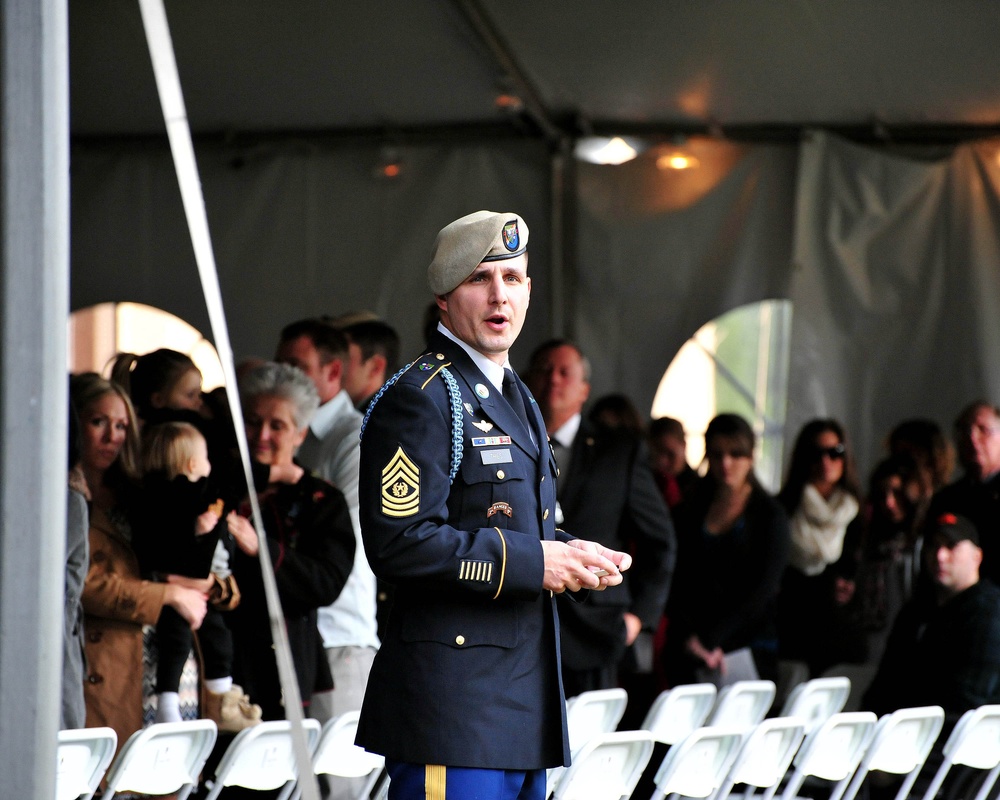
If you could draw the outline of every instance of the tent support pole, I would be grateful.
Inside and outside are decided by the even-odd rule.
[[[55,796],[56,739],[60,720],[67,491],[67,322],[69,307],[69,189],[68,18],[67,0],[0,0],[0,268],[0,411],[3,432],[0,441],[0,647],[0,773],[4,778],[4,797],[46,798]]]

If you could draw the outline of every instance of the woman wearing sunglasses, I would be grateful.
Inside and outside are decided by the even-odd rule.
[[[854,593],[854,578],[858,557],[854,536],[848,534],[848,528],[858,515],[860,494],[853,463],[842,426],[834,419],[814,419],[804,425],[795,441],[786,478],[778,496],[790,519],[791,549],[778,604],[780,657],[805,661],[814,676],[838,661],[860,661],[864,659],[863,638],[850,622],[849,606]]]

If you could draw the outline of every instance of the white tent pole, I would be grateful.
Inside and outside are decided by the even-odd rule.
[[[217,351],[222,365],[230,408],[235,427],[259,544],[259,556],[286,716],[291,721],[299,779],[298,786],[306,800],[319,800],[318,786],[311,765],[310,753],[303,725],[302,703],[290,651],[288,639],[251,470],[249,452],[237,390],[235,370],[199,175],[163,0],[138,0],[188,226]]]

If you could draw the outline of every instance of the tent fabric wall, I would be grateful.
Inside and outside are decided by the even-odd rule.
[[[911,416],[936,419],[946,431],[960,409],[979,396],[1000,401],[1000,173],[996,141],[960,146],[946,159],[928,162],[888,155],[815,132],[801,144],[796,198],[794,264],[790,296],[793,302],[791,381],[786,429],[790,438],[812,416],[832,416],[842,421],[853,438],[863,467],[870,467],[881,454],[885,436],[894,424]]]
[[[300,139],[249,146],[195,144],[235,358],[272,355],[281,326],[299,317],[367,308],[394,322],[404,339],[404,356],[415,356],[422,343],[422,317],[432,298],[425,279],[435,232],[458,216],[480,208],[519,211],[531,225],[532,273],[546,275],[549,261],[549,157],[544,145],[523,141],[397,147],[402,173],[392,181],[375,175],[385,153],[377,146],[335,146],[321,141]],[[163,147],[141,144],[123,148],[77,143],[72,152],[72,310],[107,301],[147,303],[173,313],[208,335],[208,322],[169,152]],[[525,330],[525,348],[548,333],[542,327],[551,301],[545,279],[534,283],[532,317],[538,324]]]
[[[726,311],[744,304],[788,296],[792,240],[796,149],[791,146],[763,146],[743,148],[721,142],[701,155],[701,166],[714,174],[707,185],[697,171],[657,170],[654,158],[630,168],[581,167],[579,202],[578,280],[574,334],[594,365],[593,396],[620,390],[632,397],[643,414],[649,412],[659,381],[676,352],[700,327]]]
[[[550,252],[551,170],[549,149],[538,143],[515,140],[397,146],[403,173],[393,182],[373,177],[384,151],[378,146],[300,138],[250,145],[198,144],[198,155],[235,356],[270,355],[281,325],[301,316],[368,307],[393,322],[404,338],[404,357],[420,350],[422,314],[431,300],[424,275],[434,234],[445,223],[478,207],[518,211],[531,225],[532,304],[525,330],[511,357],[522,368],[533,345],[554,334],[571,334],[594,362],[593,396],[622,390],[647,410],[663,373],[681,344],[703,324],[735,307],[768,298],[790,298],[794,305],[787,440],[813,415],[841,418],[855,440],[863,470],[875,463],[887,429],[906,416],[928,416],[947,426],[961,407],[976,396],[1000,399],[1000,173],[994,141],[960,146],[944,159],[920,160],[856,145],[828,134],[812,133],[798,144],[742,146],[723,142],[701,143],[699,170],[659,171],[651,154],[619,167],[577,165],[566,295],[553,300]],[[171,311],[205,332],[207,320],[166,146],[76,144],[72,154],[72,308],[110,300],[144,302]],[[552,302],[569,312],[567,331],[553,331]]]

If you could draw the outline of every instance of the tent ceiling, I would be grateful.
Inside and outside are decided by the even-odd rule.
[[[750,3],[743,0],[636,0],[615,4],[600,0],[381,0],[369,3],[322,0],[167,0],[167,9],[192,126],[197,133],[401,131],[487,125],[516,132],[537,129],[494,105],[499,91],[525,92],[520,79],[536,92],[544,115],[564,130],[693,130],[718,126],[725,130],[814,126],[883,126],[887,129],[1000,128],[1000,59],[995,57],[1000,5],[990,0],[765,0]],[[159,135],[163,129],[136,0],[74,0],[70,1],[71,123],[74,136]],[[480,13],[513,63],[504,65],[469,19]]]

